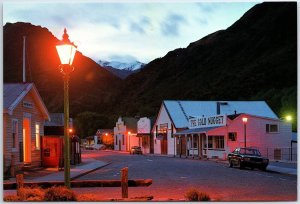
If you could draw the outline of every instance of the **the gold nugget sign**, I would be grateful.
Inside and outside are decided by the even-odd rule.
[[[214,115],[216,116],[212,116],[194,117],[189,119],[189,129],[200,128],[212,127],[225,126],[226,124],[226,115]]]

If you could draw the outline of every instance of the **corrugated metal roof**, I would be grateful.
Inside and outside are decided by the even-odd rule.
[[[23,96],[21,95],[25,93],[24,92],[28,93],[28,89],[30,89],[32,85],[32,83],[5,83],[3,87],[3,92],[4,108],[8,108],[19,98],[17,97]]]
[[[185,116],[186,115],[189,117],[216,115],[217,115],[217,103],[220,101],[171,101],[167,100],[163,102],[176,128],[184,128],[188,127],[188,121]],[[234,114],[236,110],[236,114],[243,113],[259,116],[277,119],[279,118],[276,115],[267,104],[265,101],[226,101],[226,105],[220,105],[220,114]]]
[[[35,86],[34,83],[5,83],[3,87],[3,98],[4,102],[3,103],[4,113],[12,114],[14,112],[13,111],[22,100],[29,92],[33,93],[33,97],[41,111],[44,117],[44,119],[48,120],[50,118],[49,113],[44,103]]]
[[[50,113],[50,118],[51,120],[49,121],[45,121],[45,126],[64,126],[64,113]],[[73,118],[69,118],[69,126],[72,127],[73,127]]]
[[[64,113],[50,113],[50,115],[51,121],[47,121],[45,122],[45,126],[64,126]]]

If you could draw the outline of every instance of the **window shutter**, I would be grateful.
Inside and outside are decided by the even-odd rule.
[[[270,130],[270,125],[268,124],[266,124],[266,132],[268,133]]]
[[[19,159],[21,163],[22,161],[23,163],[24,159],[23,153],[24,155],[23,150],[23,142],[19,142],[19,154],[20,158]]]

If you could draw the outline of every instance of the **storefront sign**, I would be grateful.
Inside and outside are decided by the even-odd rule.
[[[226,124],[226,115],[216,115],[214,116],[210,116],[198,117],[190,118],[189,121],[189,129],[202,128],[212,127],[225,126]]]
[[[150,134],[151,128],[150,122],[151,123],[149,118],[145,117],[142,118],[141,117],[137,124],[138,129],[138,133],[149,134]]]

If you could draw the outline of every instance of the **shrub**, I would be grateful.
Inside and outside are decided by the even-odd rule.
[[[17,192],[18,197],[19,195],[20,200],[27,201],[25,200],[29,200],[42,201],[44,198],[44,192],[41,188],[37,187],[22,187],[24,188],[20,188]]]
[[[76,197],[73,191],[67,188],[68,187],[61,186],[57,186],[59,187],[54,186],[46,190],[44,198],[45,201],[76,201]]]
[[[185,198],[189,201],[210,201],[210,199],[209,195],[203,192],[199,192],[198,190],[193,188],[193,189],[188,190],[185,195]]]
[[[4,196],[3,200],[7,202],[12,202],[21,201],[20,197],[16,195],[6,195],[8,196]]]
[[[199,201],[210,201],[210,197],[207,193],[201,192],[200,193],[199,191],[198,196]]]

